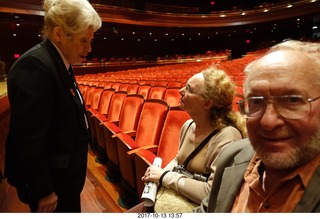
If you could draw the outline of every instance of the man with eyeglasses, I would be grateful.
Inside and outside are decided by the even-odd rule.
[[[291,40],[279,44],[271,48],[264,56],[248,65],[245,70],[246,76],[244,87],[245,98],[238,102],[240,111],[247,116],[247,127],[249,139],[241,140],[222,151],[216,163],[216,171],[210,195],[202,201],[201,205],[194,212],[320,212],[320,85],[320,43],[311,43]]]

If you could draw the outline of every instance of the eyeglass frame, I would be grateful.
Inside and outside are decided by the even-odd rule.
[[[203,94],[196,92],[192,90],[189,84],[186,84],[184,88],[187,93],[192,94],[196,94],[201,96],[202,98],[203,96]]]
[[[302,119],[306,117],[310,114],[311,110],[311,103],[315,101],[316,100],[320,99],[320,96],[318,96],[314,98],[306,98],[301,95],[284,95],[280,96],[272,96],[267,98],[263,96],[255,96],[244,98],[241,100],[237,101],[238,106],[241,113],[245,115],[246,115],[247,118],[256,118],[260,117],[264,114],[268,103],[273,103],[275,110],[283,117],[287,119]],[[300,118],[301,117],[295,118],[287,118],[289,117],[283,115],[283,112],[279,112],[278,108],[276,107],[278,106],[276,101],[274,100],[278,98],[298,98],[302,99],[308,103],[309,109],[308,108],[308,113]],[[265,107],[261,108],[261,112],[256,111],[257,115],[253,116],[252,115],[248,115],[248,112],[246,113],[244,101],[249,99],[259,99],[264,101],[264,106]]]

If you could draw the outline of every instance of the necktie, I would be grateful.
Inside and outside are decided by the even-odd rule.
[[[80,92],[76,83],[75,77],[73,71],[71,64],[68,70],[68,72],[72,79],[74,86],[75,89],[77,93],[81,103],[84,109],[84,103],[83,98]],[[86,114],[84,112],[84,117],[87,129],[89,128],[88,121]]]

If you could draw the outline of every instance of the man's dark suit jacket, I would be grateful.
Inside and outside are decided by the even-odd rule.
[[[59,199],[67,198],[71,195],[80,194],[83,188],[86,174],[88,141],[89,135],[84,118],[85,108],[81,103],[72,78],[70,77],[61,57],[55,47],[48,39],[32,48],[20,57],[11,68],[8,74],[8,92],[11,108],[11,114],[10,129],[6,143],[5,172],[9,183],[16,187],[21,200],[26,203],[37,200],[53,192],[57,193]]]
[[[244,174],[249,163],[254,153],[253,149],[248,139],[243,139],[232,144],[225,148],[219,155],[216,165],[216,172],[214,177],[210,196],[204,199],[199,207],[193,210],[196,212],[230,212],[232,208],[234,201],[244,182]],[[320,183],[320,167],[318,167],[304,193],[303,197],[295,208],[294,212],[320,212],[320,191],[319,187]]]

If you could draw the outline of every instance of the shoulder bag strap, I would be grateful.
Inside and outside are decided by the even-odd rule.
[[[185,130],[180,140],[180,142],[179,145],[180,143],[179,149],[181,147],[182,143],[184,140],[186,136],[188,130],[192,124],[193,123],[193,119],[192,121],[189,122],[191,123],[189,123],[187,128]]]
[[[217,129],[215,130],[206,137],[192,153],[187,157],[182,166],[186,169],[187,166],[191,159],[205,146],[212,137],[213,136],[219,132],[221,130]]]

